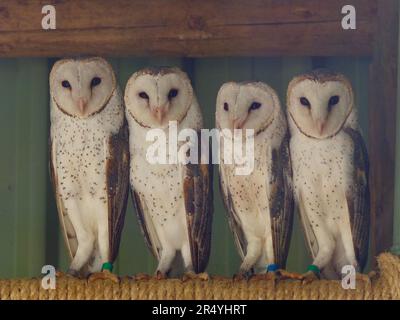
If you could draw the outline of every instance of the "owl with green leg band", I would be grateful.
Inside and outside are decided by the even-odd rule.
[[[351,265],[359,272],[365,267],[368,253],[370,214],[369,173],[369,161],[366,145],[359,128],[353,90],[350,82],[344,75],[327,70],[319,69],[296,77],[290,82],[287,93],[287,116],[291,133],[290,152],[292,161],[295,202],[299,210],[307,244],[312,255],[312,262],[304,276],[306,281],[311,281],[320,277],[333,280],[341,278],[343,266]]]
[[[51,126],[49,139],[51,180],[53,185],[61,227],[71,260],[68,275],[85,277],[92,273],[91,280],[99,277],[115,279],[111,272],[113,263],[117,256],[124,219],[129,185],[129,157],[128,132],[124,114],[124,105],[115,75],[110,64],[102,58],[94,57],[81,59],[64,59],[55,63],[50,74],[50,96]]]

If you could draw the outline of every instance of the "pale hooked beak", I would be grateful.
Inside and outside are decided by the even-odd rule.
[[[236,118],[238,119],[234,119],[233,124],[233,128],[236,129],[242,129],[244,125],[245,121],[246,123],[247,118],[241,119],[243,118]]]
[[[160,122],[158,123],[162,123],[165,116],[167,112],[167,108],[158,106],[160,107],[153,107],[151,110],[152,115]]]
[[[78,102],[78,106],[81,113],[83,116],[85,113],[88,102],[87,100],[83,98],[79,98]]]
[[[321,136],[323,132],[326,124],[325,120],[321,120],[320,119],[316,120],[316,124],[319,134],[321,134]]]

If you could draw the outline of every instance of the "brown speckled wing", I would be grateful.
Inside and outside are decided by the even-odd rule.
[[[289,134],[288,131],[282,142],[280,148],[272,150],[272,167],[270,181],[270,195],[269,200],[271,223],[271,228],[274,252],[275,263],[279,265],[280,268],[285,268],[289,249],[292,229],[294,208],[294,203],[292,185],[292,172],[289,148]]]
[[[212,188],[213,178],[213,169],[210,156],[210,164],[200,164],[201,150],[201,141],[200,134],[198,134],[199,147],[198,152],[199,160],[199,164],[186,164],[184,172],[184,182],[183,182],[186,217],[191,253],[193,268],[196,273],[202,272],[206,269],[209,259],[211,243],[212,216],[213,212],[213,192]]]
[[[128,126],[125,122],[118,133],[109,138],[109,155],[106,162],[108,209],[109,239],[109,261],[114,262],[117,256],[124,222],[129,188],[129,163],[130,159],[129,154],[129,140]]]
[[[346,195],[349,211],[352,235],[354,248],[357,261],[361,270],[364,268],[367,261],[369,240],[370,210],[370,198],[368,177],[369,175],[369,163],[367,149],[360,132],[349,127],[344,128],[344,132],[349,135],[353,143],[353,182],[350,186],[349,190],[346,191]]]
[[[132,197],[135,207],[135,212],[136,212],[140,228],[146,244],[156,259],[160,260],[160,253],[158,249],[158,238],[151,224],[152,223],[150,219],[146,220],[146,216],[149,216],[146,205],[145,201],[141,198],[139,194],[132,189]],[[154,240],[151,239],[154,238]]]
[[[229,225],[234,237],[236,247],[241,258],[244,259],[246,252],[247,246],[247,242],[242,229],[240,225],[238,224],[231,194],[228,188],[224,187],[223,176],[223,172],[220,165],[219,178],[219,185],[223,200],[228,220]]]
[[[58,176],[56,170],[56,152],[55,147],[50,137],[49,139],[49,163],[50,179],[52,184],[56,202],[59,219],[60,226],[67,248],[69,255],[71,259],[75,256],[78,246],[78,242],[75,230],[69,218],[61,197],[58,190]]]

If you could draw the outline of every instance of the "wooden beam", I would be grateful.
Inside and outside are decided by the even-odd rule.
[[[371,202],[372,226],[372,249],[374,254],[389,250],[393,242],[394,185],[395,176],[394,171],[395,167],[396,123],[397,87],[398,30],[398,0],[377,0],[378,14],[373,61],[370,71],[370,82],[369,91],[370,95],[369,118],[369,139]]]
[[[183,0],[94,0],[90,1],[74,0],[34,0],[28,1],[2,0],[0,4],[0,57],[93,55],[114,56],[170,56],[193,57],[216,56],[268,56],[291,55],[320,56],[345,55],[350,56],[371,55],[373,51],[373,27],[376,16],[376,0],[351,0],[357,11],[357,30],[343,30],[341,26],[341,8],[349,2],[345,0],[297,0],[287,1],[265,0],[224,0],[220,1],[208,0],[197,1]],[[41,30],[42,5],[55,4],[57,16],[57,30]]]

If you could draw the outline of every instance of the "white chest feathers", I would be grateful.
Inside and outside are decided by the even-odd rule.
[[[59,191],[65,201],[71,198],[81,198],[87,196],[99,198],[105,201],[106,187],[106,160],[109,156],[109,140],[112,135],[118,132],[123,123],[123,106],[118,94],[112,98],[107,106],[99,113],[84,119],[70,116],[64,113],[53,104],[52,108],[51,129],[52,150],[53,166],[58,178]]]

